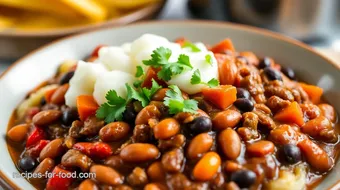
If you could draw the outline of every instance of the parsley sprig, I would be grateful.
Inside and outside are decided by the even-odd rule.
[[[196,113],[196,112],[198,108],[198,102],[194,100],[191,99],[187,100],[184,99],[180,90],[177,85],[170,85],[169,87],[170,89],[166,91],[166,96],[164,99],[164,103],[169,109],[169,113],[172,114],[176,114],[180,112],[183,112]]]
[[[143,107],[147,106],[151,100],[152,96],[160,89],[163,88],[154,80],[152,80],[152,87],[149,89],[145,87],[144,88],[140,88],[140,87],[136,89],[131,86],[128,84],[126,84],[127,94],[127,98],[125,99],[117,95],[117,91],[113,90],[108,91],[105,97],[107,101],[106,103],[102,104],[99,108],[96,113],[96,117],[101,119],[105,119],[105,122],[108,123],[113,122],[117,120],[122,120],[123,114],[125,110],[127,105],[131,100],[135,100],[140,101]]]
[[[193,74],[190,81],[191,84],[204,84],[209,86],[210,87],[215,87],[219,85],[219,81],[217,79],[213,78],[207,82],[208,83],[202,81],[201,79],[201,75],[199,70],[197,69],[196,69]]]
[[[186,40],[182,46],[182,48],[190,48],[192,52],[201,52],[201,49],[200,49],[194,44],[187,41]]]
[[[164,47],[160,47],[153,51],[151,55],[151,59],[147,60],[143,60],[143,64],[154,67],[155,68],[161,68],[157,75],[159,78],[165,81],[169,81],[170,80],[172,76],[177,75],[187,70],[192,70],[193,68],[191,64],[190,63],[189,56],[183,54],[179,55],[178,60],[175,62],[170,62],[169,59],[171,57],[172,51],[169,49]]]

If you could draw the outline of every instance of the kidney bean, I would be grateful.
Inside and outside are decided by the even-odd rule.
[[[61,105],[65,103],[65,95],[69,87],[69,84],[63,84],[62,86],[58,87],[54,93],[53,93],[51,97],[51,101],[50,101],[52,104]]]
[[[234,160],[240,155],[241,149],[241,140],[236,131],[230,128],[227,128],[220,133],[218,137],[218,142],[222,150],[226,157],[232,160]]]
[[[73,168],[77,167],[81,169],[83,172],[87,172],[92,164],[93,163],[91,159],[89,157],[77,150],[70,149],[63,155],[61,160],[61,164],[66,167]]]
[[[128,124],[124,122],[114,122],[106,125],[99,131],[99,137],[102,141],[106,142],[119,141],[123,139],[128,135],[130,128]]]
[[[204,154],[205,153],[209,151],[213,144],[213,138],[207,133],[201,133],[193,138],[189,145],[187,149],[187,155],[189,159],[194,159],[198,158]]]
[[[228,161],[230,160],[226,161],[224,168],[225,171],[229,174],[233,173],[234,172],[243,168],[242,165],[239,164],[233,161]]]
[[[21,124],[17,125],[11,128],[7,133],[7,137],[11,140],[16,142],[20,142],[24,141],[27,136],[28,130],[29,132],[29,125],[27,124]]]
[[[165,170],[170,173],[180,172],[184,159],[184,157],[182,149],[177,148],[163,154],[162,159],[161,161],[164,169]]]
[[[154,135],[156,139],[168,139],[172,137],[177,134],[180,130],[180,126],[176,119],[170,118],[166,118],[168,119],[164,119],[161,121],[155,126],[153,128]]]
[[[186,139],[184,135],[180,134],[178,134],[176,135],[170,139],[164,140],[159,140],[159,141],[158,145],[159,149],[163,150],[167,150],[169,149],[183,147],[185,144]]]
[[[336,118],[336,113],[334,107],[328,104],[319,104],[318,106],[320,110],[321,114],[322,115],[324,116],[332,122],[335,122]]]
[[[265,156],[265,155],[273,153],[275,148],[274,144],[271,141],[261,140],[247,146],[247,153],[252,156],[261,157]]]
[[[291,126],[287,125],[281,125],[271,131],[268,139],[277,144],[283,145],[286,144],[297,144],[299,139],[298,140],[298,135],[297,133]]]
[[[151,183],[147,184],[144,188],[144,190],[167,190],[169,189],[165,186],[159,183]]]
[[[53,169],[55,165],[55,161],[53,159],[49,158],[45,158],[44,160],[40,162],[40,163],[36,168],[33,173],[33,174],[38,175],[40,174],[44,175],[48,172],[51,172]],[[43,176],[43,178],[32,178],[35,180],[42,180],[46,178],[48,176]]]
[[[133,143],[135,144],[130,144],[126,146],[121,150],[120,155],[123,160],[123,161],[132,162],[144,162],[156,159],[159,155],[159,150],[154,145],[145,143]]]
[[[217,113],[213,119],[212,120],[213,124],[213,128],[217,130],[222,130],[228,128],[232,128],[236,126],[238,124],[242,117],[242,115],[238,112],[234,110],[229,110],[231,109]]]
[[[96,176],[96,180],[102,183],[115,186],[123,183],[123,177],[114,169],[106,166],[100,165],[95,165],[90,168],[90,172],[95,174]]]
[[[99,190],[99,188],[94,181],[90,179],[85,179],[87,180],[82,181],[78,188],[78,190]]]
[[[158,108],[154,105],[149,105],[145,107],[137,114],[135,122],[136,125],[144,124],[148,124],[148,120],[152,118],[159,118],[161,115],[161,113]]]
[[[169,90],[169,88],[161,88],[163,89],[159,89],[152,97],[152,100],[155,101],[163,101],[166,95],[167,90]]]
[[[332,126],[332,124],[326,117],[322,116],[316,118],[311,120],[306,123],[301,127],[301,131],[306,134],[307,134],[316,139],[334,143],[337,142],[338,138],[338,134],[335,131]]]
[[[39,158],[40,160],[44,160],[46,158],[51,158],[53,159],[61,155],[64,151],[63,143],[63,139],[55,139],[49,143],[44,147],[40,153]]]
[[[47,111],[42,111],[38,113],[34,116],[32,120],[35,125],[41,126],[45,126],[50,124],[56,121],[61,117],[62,113],[61,111],[57,110],[45,110]]]
[[[148,180],[147,175],[144,170],[145,169],[139,168],[141,167],[138,167],[134,168],[134,169],[130,175],[128,175],[127,180],[128,183],[133,186],[143,186],[148,183]]]
[[[164,181],[166,176],[165,176],[166,174],[162,164],[160,163],[162,162],[157,161],[153,163],[148,167],[147,172],[148,175],[152,182],[153,181]]]
[[[195,180],[202,181],[206,181],[210,180],[215,176],[219,169],[221,164],[221,160],[218,154],[214,152],[208,152],[203,156],[195,166],[192,173]]]
[[[124,163],[121,157],[117,155],[113,155],[107,158],[106,159],[104,163],[104,164],[113,168],[119,170],[123,167],[124,167]]]

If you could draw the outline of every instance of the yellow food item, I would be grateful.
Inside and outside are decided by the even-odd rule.
[[[90,19],[96,21],[101,21],[106,19],[108,15],[108,11],[110,11],[104,7],[93,0],[61,0],[62,2],[71,7],[77,11],[81,13]]]
[[[304,166],[300,165],[294,169],[294,172],[292,172],[284,170],[280,171],[279,176],[277,179],[267,182],[266,189],[271,190],[301,190],[305,189],[306,181],[306,169]]]
[[[102,1],[106,4],[110,6],[117,7],[115,8],[122,9],[135,9],[144,6],[148,4],[160,2],[160,0],[101,0]]]
[[[1,16],[0,17],[0,30],[4,29],[5,28],[11,27],[12,26],[14,22],[13,19],[7,17]]]

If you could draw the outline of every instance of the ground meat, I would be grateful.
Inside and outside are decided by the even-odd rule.
[[[258,117],[259,125],[260,123],[262,127],[263,126],[269,129],[270,129],[270,130],[275,128],[275,123],[272,118],[268,115],[264,113],[261,111],[256,110],[252,112],[255,113]]]
[[[159,141],[158,145],[159,149],[164,150],[170,150],[168,149],[183,147],[185,144],[186,139],[184,135],[180,134],[176,135],[170,139],[166,140],[159,140]]]
[[[83,135],[80,134],[80,130],[81,130],[83,126],[83,122],[82,122],[78,120],[77,120],[73,122],[72,123],[71,128],[69,130],[69,136],[71,136],[73,138],[79,138]]]
[[[181,170],[184,159],[183,149],[177,148],[172,150],[168,152],[167,152],[162,156],[162,160],[161,161],[164,169],[168,172],[173,173],[178,172]]]
[[[97,135],[100,130],[104,125],[105,124],[103,120],[98,119],[94,116],[91,116],[84,121],[84,125],[82,129],[81,129],[79,133],[82,135],[87,136],[92,136]]]
[[[285,100],[294,101],[294,97],[292,93],[287,89],[286,88],[272,85],[269,85],[264,87],[265,91],[265,94],[267,98],[270,98],[272,96],[277,96]]]
[[[256,69],[252,69],[249,67],[245,67],[240,70],[240,74],[243,78],[240,81],[240,86],[247,89],[250,93],[256,102],[257,103],[263,103],[267,100],[266,99],[264,95],[264,89],[263,87],[261,78],[257,70]]]
[[[139,167],[137,167],[135,168],[134,169],[130,175],[128,175],[127,180],[128,183],[133,186],[143,186],[147,184],[148,182],[148,180],[146,172],[144,171],[145,170]]]
[[[61,160],[61,164],[66,167],[69,168],[79,168],[84,172],[88,171],[92,163],[92,161],[89,157],[77,150],[71,149],[64,154]]]
[[[67,133],[67,129],[66,129],[62,127],[58,124],[56,124],[48,126],[47,132],[50,138],[50,139],[61,138],[65,137]]]
[[[133,131],[132,142],[135,143],[139,142],[140,143],[144,143],[149,142],[152,138],[152,131],[149,125],[145,125],[143,124],[141,125],[136,125]]]
[[[307,103],[305,104],[301,104],[300,106],[303,113],[305,117],[306,117],[311,120],[312,119],[313,119],[320,116],[321,113],[319,107],[313,104]]]
[[[181,173],[177,173],[177,174],[169,176],[167,179],[167,184],[170,190],[183,190],[187,188],[191,185],[191,181],[183,174]]]
[[[287,100],[284,100],[281,98],[277,96],[271,96],[267,101],[266,105],[272,110],[272,112],[276,113],[277,112],[283,108],[289,105],[291,103]]]
[[[243,119],[243,123],[242,127],[238,128],[237,133],[238,131],[238,133],[244,141],[247,141],[258,138],[259,136],[259,134],[257,130],[258,121],[259,119],[257,115],[251,112],[245,112],[247,113],[243,113],[242,117]]]

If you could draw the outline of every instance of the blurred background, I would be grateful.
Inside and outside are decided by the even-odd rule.
[[[340,0],[57,0],[53,1],[47,0],[0,0],[0,74],[16,60],[34,49],[55,39],[73,34],[110,26],[118,26],[149,19],[156,20],[180,20],[195,19],[227,21],[256,26],[269,29],[302,41],[314,47],[340,63]]]

